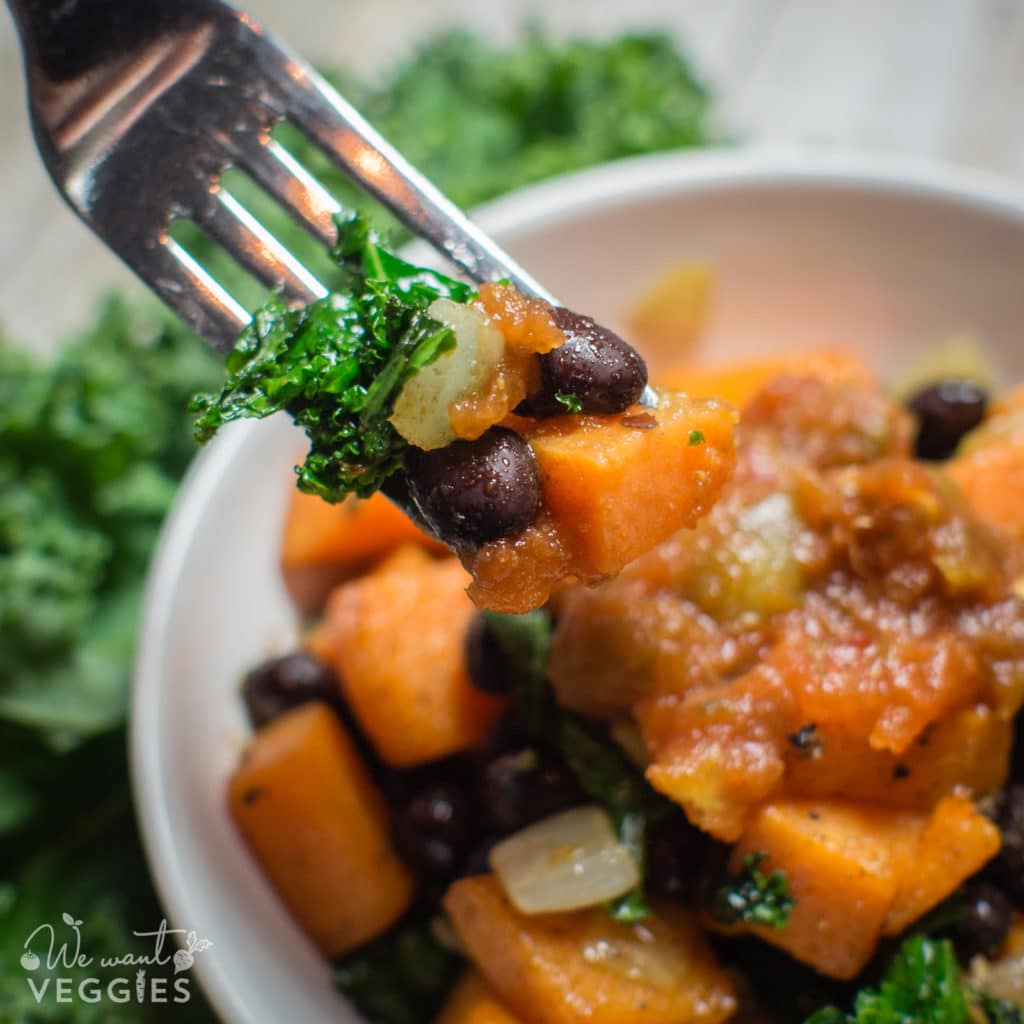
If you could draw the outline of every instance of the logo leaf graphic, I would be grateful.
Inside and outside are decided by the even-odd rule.
[[[194,965],[194,958],[191,953],[186,950],[178,950],[173,957],[174,970],[176,974],[189,970]]]
[[[61,916],[64,923],[69,926],[73,927],[77,924],[81,924],[81,922],[76,922],[73,916],[66,912],[62,912]]]

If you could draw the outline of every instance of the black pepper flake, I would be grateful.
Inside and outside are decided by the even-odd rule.
[[[817,724],[809,723],[800,728],[797,732],[790,734],[787,738],[792,747],[806,757],[814,757],[820,753],[821,741],[817,734]]]
[[[894,780],[902,780],[908,778],[911,773],[910,769],[906,764],[898,763],[894,766],[892,776]]]
[[[243,805],[250,805],[265,795],[266,790],[261,787],[253,787],[244,791],[241,796],[241,801]]]
[[[808,818],[813,821],[819,821],[821,816],[819,812],[815,810],[808,811]]]

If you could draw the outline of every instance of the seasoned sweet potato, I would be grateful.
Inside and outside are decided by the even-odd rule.
[[[434,1024],[522,1024],[522,1019],[515,1016],[507,1009],[484,979],[475,971],[471,970],[465,974],[452,991],[445,1006]]]
[[[479,745],[505,707],[506,701],[484,695],[470,684],[465,665],[463,637],[476,609],[464,591],[469,579],[456,559],[436,561],[417,548],[402,548],[369,575],[342,585],[330,598],[320,643],[332,649],[344,692],[357,720],[382,758],[393,766],[409,766],[436,759]]]
[[[761,870],[782,869],[797,903],[786,925],[779,929],[743,924],[739,930],[750,931],[825,974],[842,979],[853,978],[873,955],[887,917],[926,820],[922,814],[841,801],[780,800],[762,806],[736,846],[734,867],[738,867],[747,853],[764,852],[769,856]]]
[[[876,383],[875,375],[863,361],[847,352],[835,349],[824,348],[789,351],[760,360],[709,366],[682,365],[667,370],[658,375],[657,382],[661,387],[684,392],[695,397],[716,397],[725,400],[742,409],[758,391],[773,379],[785,376],[816,377],[828,383],[854,383],[870,387]]]
[[[636,408],[615,416],[584,416],[540,422],[527,433],[541,474],[543,498],[573,553],[577,570],[587,577],[613,573],[678,530],[692,525],[706,512],[730,476],[736,460],[732,433],[737,414],[729,405],[713,400],[691,400],[683,396],[661,391],[657,409]]]
[[[229,805],[232,818],[267,877],[302,928],[324,954],[333,957],[351,951],[390,927],[405,911],[413,898],[413,877],[391,848],[387,806],[372,782],[355,747],[330,707],[314,702],[292,710],[254,736],[229,784]]]
[[[897,935],[923,914],[949,896],[965,880],[979,870],[998,853],[1000,846],[1000,830],[963,795],[951,794],[939,802],[921,833],[913,852],[909,869],[904,872],[883,925],[884,935]]]
[[[446,908],[475,965],[518,1016],[531,1024],[574,1024],[585,1019],[590,1024],[715,1024],[728,1018],[737,1007],[728,978],[714,960],[696,925],[678,907],[659,907],[657,915],[640,926],[617,925],[602,908],[560,914],[522,915],[512,905],[493,876],[473,876],[456,881],[444,900]]]
[[[1018,413],[1016,428],[1005,432],[993,431],[992,435],[950,461],[946,468],[952,478],[966,494],[976,513],[982,520],[1004,531],[1017,540],[1024,540],[1024,425]]]
[[[403,544],[420,544],[439,553],[445,550],[416,526],[405,514],[380,493],[365,500],[350,498],[335,506],[319,498],[293,490],[282,541],[281,563],[284,580],[291,597],[303,612],[319,611],[330,591],[339,583],[365,570],[375,562]]]
[[[984,705],[961,710],[936,722],[934,726],[916,739],[902,755],[871,748],[866,742],[848,737],[840,731],[816,727],[794,733],[789,745],[784,790],[790,794],[815,797],[837,795],[889,805],[927,809],[960,785],[981,796],[1001,788],[1007,776],[1014,724]]]

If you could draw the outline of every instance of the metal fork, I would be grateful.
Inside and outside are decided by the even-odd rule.
[[[554,301],[551,296],[387,143],[322,77],[263,31],[252,19],[220,0],[8,0],[24,49],[29,102],[34,134],[46,166],[61,193],[82,220],[172,308],[215,348],[226,353],[251,316],[167,231],[172,220],[189,217],[267,287],[280,289],[293,301],[307,303],[326,294],[326,287],[220,185],[222,174],[232,166],[244,170],[322,244],[333,245],[339,204],[270,134],[278,122],[289,121],[409,229],[463,269],[476,283],[506,277],[520,290]]]

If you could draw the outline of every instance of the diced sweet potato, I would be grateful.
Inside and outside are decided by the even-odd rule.
[[[541,422],[527,433],[541,474],[543,498],[573,553],[577,569],[584,577],[612,574],[683,527],[691,526],[707,511],[732,473],[735,462],[733,431],[737,413],[719,401],[691,400],[684,396],[661,391],[658,408],[652,410],[636,407],[621,415],[570,417]]]
[[[365,943],[392,925],[412,903],[414,878],[392,850],[387,805],[371,780],[354,745],[329,707],[315,702],[293,709],[255,735],[229,785],[229,806],[232,817],[264,873],[301,926],[325,956],[339,956]]]
[[[998,853],[1000,846],[1000,830],[963,795],[952,794],[942,799],[935,808],[914,849],[909,868],[903,875],[883,925],[884,935],[897,935],[926,912],[950,895],[965,880],[979,870]]]
[[[439,552],[445,550],[427,535],[390,501],[379,493],[366,500],[353,498],[333,505],[317,497],[295,490],[291,499],[282,541],[281,562],[284,581],[292,598],[303,612],[319,611],[330,591],[339,583],[358,574],[402,544],[419,544]]]
[[[729,1017],[737,1006],[728,978],[714,960],[695,923],[678,907],[659,907],[656,916],[639,926],[617,925],[603,909],[525,916],[516,911],[493,876],[473,876],[456,881],[444,900],[446,908],[475,965],[518,1016],[531,1024],[574,1024],[584,1019],[590,1024],[715,1024]]]
[[[742,409],[758,391],[775,378],[786,376],[815,377],[829,383],[851,383],[872,386],[876,383],[876,376],[863,361],[847,352],[834,349],[806,349],[786,352],[763,359],[715,366],[682,365],[659,374],[657,382],[660,386],[696,397],[715,397],[723,399]]]
[[[995,433],[991,438],[951,460],[947,465],[947,472],[965,493],[978,516],[987,523],[1004,531],[1017,540],[1024,540],[1024,423],[1005,433]]]
[[[817,727],[795,735],[787,756],[785,791],[790,794],[816,797],[836,795],[888,805],[928,808],[957,787],[965,787],[978,796],[996,791],[1006,780],[1014,724],[984,705],[962,710],[939,720],[900,755],[871,748],[866,742],[844,735],[841,731]]]
[[[752,932],[830,977],[852,979],[874,954],[888,913],[925,822],[921,814],[841,801],[780,800],[762,806],[735,848],[734,867],[740,866],[744,855],[761,851],[769,855],[761,870],[783,870],[796,903],[787,924],[779,929],[755,925],[739,925],[740,930]]]
[[[771,795],[784,778],[787,736],[799,725],[791,695],[772,673],[757,668],[729,684],[692,690],[679,699],[666,695],[639,702],[636,715],[652,759],[645,775],[652,786],[682,806],[693,823],[725,842],[738,840],[755,806]]]
[[[476,971],[469,970],[456,985],[435,1024],[522,1024],[522,1020],[511,1013],[505,1006],[487,983]]]
[[[507,706],[504,700],[484,695],[471,685],[465,665],[463,637],[476,609],[465,592],[468,576],[455,558],[437,561],[415,548],[401,549],[369,575],[342,585],[329,599],[324,628],[327,646],[331,646],[345,695],[355,716],[381,757],[391,765],[408,766],[430,761],[474,747],[483,741],[497,717]]]

